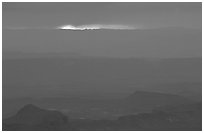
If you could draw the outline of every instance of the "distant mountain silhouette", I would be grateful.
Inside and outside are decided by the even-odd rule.
[[[194,102],[184,97],[176,95],[163,93],[154,92],[136,91],[125,99],[125,102],[126,106],[134,109],[143,108],[148,110],[152,109],[151,110],[156,107],[159,107],[169,105],[177,105],[186,103],[190,103]]]
[[[202,101],[202,82],[177,82],[173,83],[164,83],[151,85],[147,85],[147,86],[142,88],[138,88],[138,90],[154,90],[152,91],[157,92],[164,93],[173,94],[186,97],[193,100],[197,102]]]
[[[9,129],[10,130],[31,130],[29,129],[36,130],[60,130],[63,125],[68,124],[68,120],[66,116],[61,113],[57,111],[53,111],[42,109],[34,105],[30,104],[26,105],[21,109],[18,111],[16,115],[7,119],[3,120],[3,126],[5,129],[5,130]]]

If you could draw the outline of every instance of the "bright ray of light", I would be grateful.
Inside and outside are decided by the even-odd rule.
[[[61,26],[56,29],[71,30],[90,30],[105,29],[110,29],[119,30],[123,30],[127,29],[130,30],[137,29],[134,27],[122,25],[83,25],[79,26],[67,25],[63,25],[65,26]]]

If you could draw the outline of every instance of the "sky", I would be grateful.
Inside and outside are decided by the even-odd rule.
[[[99,89],[109,86],[113,89],[121,87],[127,89],[121,85],[127,86],[143,82],[180,82],[200,81],[200,60],[202,56],[202,3],[128,3],[31,3],[4,3],[2,5],[2,45],[4,76],[4,84],[13,85],[15,90],[5,88],[8,90],[7,94],[18,95],[26,95],[23,86],[27,89],[26,85],[35,87],[36,85],[43,88],[45,85],[62,86],[68,84],[68,88],[84,86],[98,88],[93,85],[97,85]],[[138,58],[147,59],[154,62],[152,66],[140,65],[131,65],[132,60],[126,60],[122,65],[118,65],[116,60],[110,63],[102,60],[97,63],[98,58],[91,63],[91,60],[80,60],[79,64],[65,61],[59,57],[65,57],[78,57],[83,59],[87,57],[91,57]],[[198,58],[199,60],[197,64],[187,59],[182,62],[179,60],[169,65],[164,63],[167,68],[159,67],[158,71],[155,71],[159,62],[158,58]],[[28,58],[28,60],[7,60],[5,59]],[[41,60],[44,56],[51,57],[47,60]],[[41,92],[41,88],[34,92]],[[112,87],[111,84],[116,84],[116,87]],[[140,80],[136,80],[138,75]],[[33,92],[29,90],[29,95]],[[36,57],[40,60],[35,61]],[[70,29],[68,30],[60,30],[62,29]]]
[[[157,3],[159,2],[152,3],[148,2],[144,3],[140,3],[136,2],[132,3],[98,3],[100,2],[92,3],[50,3],[34,3],[30,2],[26,3],[19,2],[19,3],[4,2],[2,11],[3,25],[3,52],[6,53],[12,51],[36,53],[74,53],[93,56],[130,57],[194,57],[201,56],[202,39],[201,35],[202,19],[202,3]],[[85,30],[83,29],[108,29],[112,31],[103,31],[97,32],[93,31],[87,32],[88,31],[73,32],[69,31],[65,32],[57,29]]]
[[[116,25],[125,25],[132,26],[140,28],[171,27],[176,27],[180,26],[188,28],[201,28],[201,22],[202,8],[201,3],[96,3],[37,3],[33,3],[3,3],[3,27],[5,28],[38,27],[44,27],[49,28],[57,26],[66,25],[86,25],[93,24]]]

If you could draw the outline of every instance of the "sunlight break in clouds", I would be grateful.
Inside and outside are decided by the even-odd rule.
[[[71,30],[94,30],[103,29],[107,29],[122,30],[132,30],[136,29],[135,27],[123,25],[84,25],[78,26],[68,25],[64,25],[59,27],[56,29]]]

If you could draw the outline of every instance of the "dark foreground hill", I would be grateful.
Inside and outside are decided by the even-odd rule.
[[[61,113],[57,111],[51,111],[39,108],[31,104],[28,104],[18,111],[17,114],[12,117],[9,118],[4,120],[3,123],[3,130],[59,130],[63,129],[63,126],[68,124],[68,121],[67,116],[66,116]],[[67,129],[68,131],[68,128]]]
[[[43,130],[45,131],[64,130],[93,131],[162,131],[202,131],[202,103],[196,103],[194,104],[186,104],[178,106],[163,108],[164,109],[159,108],[149,113],[143,113],[136,115],[128,115],[119,117],[117,120],[99,120],[83,119],[85,120],[77,119],[68,121],[66,116],[57,111],[52,111],[41,109],[33,105],[27,105],[20,110],[16,115],[7,119],[3,120],[3,130],[18,131],[26,130],[28,131]]]
[[[77,120],[73,122],[72,121],[72,126],[80,130],[84,131],[84,130],[88,131],[92,130],[93,131],[201,131],[202,129],[202,104],[200,103],[195,103],[197,104],[180,105],[178,111],[174,106],[173,108],[173,112],[169,111],[159,110],[155,110],[150,113],[143,113],[136,115],[128,115],[119,117],[117,120],[94,120],[96,121],[90,120]],[[183,108],[182,110],[181,112],[181,108]],[[170,106],[168,109],[171,108]]]

